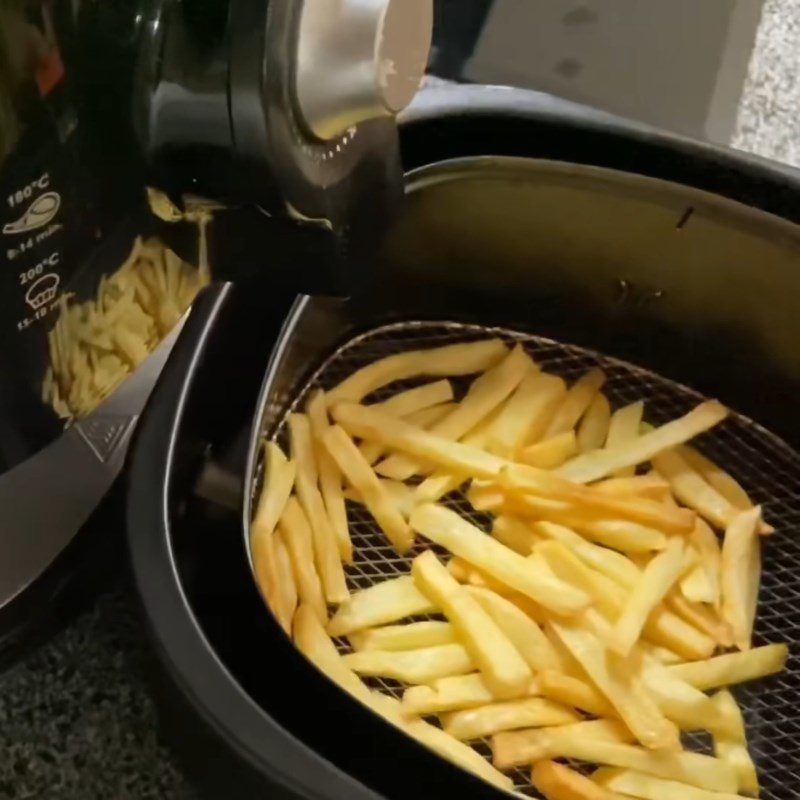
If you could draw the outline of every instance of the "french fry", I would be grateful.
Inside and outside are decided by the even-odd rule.
[[[365,505],[399,553],[405,553],[413,544],[413,534],[406,521],[393,502],[386,489],[345,431],[340,426],[332,426],[324,433],[323,440],[325,447],[342,472],[363,498]]]
[[[558,736],[550,736],[553,731],[537,729],[498,733],[492,737],[493,764],[499,769],[508,769],[527,765],[543,760],[561,756],[560,749],[562,742],[569,739],[584,743],[590,747],[594,744],[606,743],[619,744],[629,744],[635,740],[630,732],[621,722],[614,720],[592,720],[565,726],[558,728]],[[595,758],[587,758],[588,762]]]
[[[673,666],[669,668],[673,673],[694,687],[704,691],[759,679],[782,671],[785,667],[788,656],[788,647],[784,644],[771,644],[743,652],[729,653],[705,660]]]
[[[673,590],[668,596],[666,602],[668,607],[685,620],[712,638],[722,647],[731,647],[733,643],[732,631],[727,623],[719,617],[711,607],[687,600],[680,591]]]
[[[351,634],[348,638],[353,649],[357,651],[368,650],[401,651],[458,643],[458,636],[450,623],[438,621],[423,621],[401,625],[395,625],[365,630]]]
[[[580,611],[588,604],[589,598],[582,592],[543,573],[526,559],[485,534],[451,510],[432,504],[417,507],[412,515],[410,522],[412,528],[429,539],[480,568],[496,579],[556,613],[568,614]]]
[[[643,571],[639,580],[633,589],[625,607],[615,625],[608,644],[613,651],[623,656],[628,655],[640,636],[650,614],[664,598],[679,578],[683,567],[684,545],[682,540],[676,537],[671,540],[665,551],[654,558]]]
[[[323,623],[327,618],[327,611],[320,579],[314,567],[312,532],[309,523],[297,498],[293,496],[289,499],[280,520],[280,534],[287,549],[292,564],[294,580],[297,587],[300,602],[313,610]]]
[[[416,501],[414,488],[401,482],[393,481],[382,479],[381,483],[386,493],[392,501],[395,507],[406,520],[408,518],[416,505]]]
[[[361,676],[389,678],[411,684],[429,683],[441,678],[473,672],[476,665],[467,650],[461,644],[447,644],[413,650],[395,651],[363,650],[342,656],[346,666]]]
[[[447,566],[449,573],[460,583],[467,584],[472,587],[487,589],[501,595],[510,597],[515,594],[514,592],[491,576],[460,558],[454,557],[449,560]]]
[[[638,401],[615,411],[612,415],[609,426],[609,430],[605,446],[610,449],[629,444],[639,436],[639,428],[642,420],[644,409],[644,401]],[[628,477],[635,475],[635,467],[625,467],[613,473],[618,477]]]
[[[546,376],[534,366],[529,369],[522,381],[503,405],[488,427],[486,442],[487,449],[503,457],[511,458],[525,440],[537,413],[537,405],[531,401],[536,396],[540,386],[550,381],[550,376]]]
[[[670,780],[631,770],[602,768],[593,775],[593,779],[599,787],[618,793],[620,796],[642,798],[642,800],[737,800],[741,800],[740,796],[734,792],[723,792],[711,791],[674,780]]]
[[[721,602],[721,550],[719,541],[715,533],[702,519],[698,518],[689,540],[698,553],[699,561],[697,569],[703,569],[707,578],[709,592],[705,600],[700,596],[691,597],[692,591],[690,583],[687,587],[687,581],[691,578],[692,572],[682,581],[681,586],[683,593],[688,599],[700,602],[708,602],[719,610]]]
[[[540,378],[535,395],[529,398],[530,423],[522,445],[531,446],[541,441],[567,395],[567,387],[565,381],[557,376],[540,373]]]
[[[586,672],[592,681],[605,696],[634,735],[644,745],[652,749],[674,750],[680,748],[679,730],[665,718],[641,683],[640,679],[623,659],[617,658],[607,652],[598,639],[590,632],[583,629],[558,623],[551,623],[552,629]]]
[[[438,679],[430,685],[412,686],[405,690],[403,697],[403,708],[408,714],[430,715],[489,705],[500,700],[493,693],[479,673]],[[534,697],[540,694],[537,680],[531,680],[523,696]]]
[[[500,340],[489,340],[462,344],[458,344],[426,350],[411,351],[392,355],[368,365],[350,376],[329,393],[329,402],[334,403],[344,400],[358,402],[371,393],[396,381],[425,376],[430,377],[454,377],[482,372],[500,362],[508,352],[506,347]]]
[[[554,469],[560,466],[579,452],[578,442],[574,431],[571,430],[526,447],[517,455],[517,459],[520,463],[543,469]]]
[[[603,447],[606,441],[609,430],[611,415],[611,408],[608,400],[603,393],[599,392],[594,398],[577,427],[577,442],[581,452],[585,452]]]
[[[714,696],[713,701],[725,723],[712,730],[715,756],[728,763],[736,772],[739,782],[739,792],[758,798],[760,788],[757,770],[747,748],[745,725],[741,710],[729,691],[721,691]]]
[[[579,379],[568,391],[545,433],[546,439],[575,428],[579,421],[591,404],[605,382],[606,377],[602,370],[595,368],[590,370]]]
[[[414,500],[415,504],[437,502],[443,497],[451,492],[456,490],[464,481],[464,477],[452,473],[444,470],[440,470],[424,480],[414,491]]]
[[[613,494],[638,496],[661,502],[670,494],[670,484],[656,473],[653,472],[645,475],[607,478],[591,486],[595,490]]]
[[[498,365],[477,378],[464,398],[451,413],[432,428],[431,433],[444,439],[456,441],[467,434],[501,404],[518,386],[532,367],[532,361],[521,346],[517,346]],[[426,468],[424,463],[407,454],[397,454],[391,456],[377,466],[377,472],[385,477],[401,480],[406,480]]]
[[[449,380],[444,379],[419,386],[398,393],[374,406],[387,414],[399,417],[405,417],[448,403],[454,399],[453,389]]]
[[[412,565],[412,575],[419,589],[439,607],[458,631],[464,645],[490,688],[497,696],[507,698],[519,697],[532,678],[531,670],[501,628],[475,599],[454,580],[432,551],[427,551],[415,559]]]
[[[314,547],[314,559],[322,584],[325,597],[328,602],[337,604],[345,601],[349,596],[339,551],[338,541],[325,508],[323,500],[317,484],[318,474],[309,419],[304,414],[291,414],[288,421],[292,455],[297,467],[296,484],[297,494],[311,528]]]
[[[761,563],[758,528],[761,517],[760,506],[747,511],[740,512],[727,528],[722,548],[721,575],[722,616],[731,628],[736,645],[741,650],[749,650],[752,645],[752,637],[760,585]]]
[[[513,645],[534,673],[547,669],[557,669],[560,665],[560,661],[550,642],[535,622],[511,601],[490,590],[477,587],[468,587],[466,590],[493,620]]]
[[[298,606],[298,592],[293,573],[292,560],[284,541],[283,533],[279,528],[274,535],[274,541],[276,560],[280,576],[279,580],[280,612],[278,619],[287,634],[291,635],[292,622]]]
[[[327,514],[336,537],[341,559],[346,565],[353,562],[353,547],[350,537],[342,483],[342,474],[338,466],[327,451],[323,443],[323,437],[330,426],[325,393],[320,390],[312,395],[307,405],[307,412],[313,436],[317,444],[316,453],[319,470],[319,487]]]
[[[445,439],[415,426],[367,407],[348,403],[340,403],[333,407],[333,417],[350,435],[381,443],[385,447],[396,449],[433,462],[458,474],[470,474],[485,478],[492,478],[498,475],[507,462],[478,448]]]
[[[715,592],[707,571],[702,563],[698,563],[698,565],[685,576],[680,582],[681,594],[685,599],[695,603],[703,603],[714,604]],[[698,553],[695,556],[696,561],[702,561]]]
[[[559,672],[546,670],[538,673],[537,680],[540,692],[543,696],[568,706],[575,707],[595,716],[602,717],[616,717],[616,711],[603,695],[592,685],[580,679]]]
[[[650,656],[665,666],[670,666],[685,663],[686,659],[677,653],[663,646],[653,644],[645,640],[640,640],[639,645],[643,653]]]
[[[521,520],[510,516],[499,516],[494,520],[492,528],[492,536],[507,547],[524,556],[530,555],[534,546],[541,540],[533,531],[530,526]]]
[[[575,527],[590,540],[610,548],[628,553],[646,553],[662,550],[667,546],[668,538],[662,531],[626,520],[592,520]]]
[[[621,796],[598,785],[583,775],[561,764],[551,761],[543,761],[534,765],[531,772],[531,782],[547,800],[626,800]]]
[[[275,551],[274,532],[293,488],[296,471],[294,463],[287,460],[283,452],[277,444],[268,441],[264,449],[264,484],[258,502],[250,533],[251,550],[255,577],[263,596],[285,629],[291,630],[291,620],[287,618],[280,597],[281,577]]]
[[[382,582],[352,594],[348,601],[341,605],[328,624],[328,634],[333,637],[348,635],[361,630],[395,622],[404,618],[434,613],[437,609],[426,596],[417,589],[411,576],[407,575]]]
[[[563,477],[576,482],[587,483],[601,479],[621,469],[638,465],[653,458],[664,451],[677,446],[712,428],[724,420],[728,414],[727,409],[715,400],[703,403],[683,417],[673,421],[642,435],[630,442],[611,448],[607,448],[583,454],[568,462],[558,469],[557,473]]]
[[[453,712],[443,717],[443,728],[445,732],[459,740],[466,741],[483,738],[499,732],[527,728],[546,727],[573,724],[582,720],[581,716],[565,706],[543,698],[526,698],[487,705],[481,707]]]
[[[710,459],[691,446],[680,446],[677,452],[718,492],[735,507],[745,511],[751,509],[754,504],[742,486],[730,475]]]

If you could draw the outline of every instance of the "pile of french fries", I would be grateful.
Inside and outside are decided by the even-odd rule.
[[[572,385],[541,370],[524,348],[490,340],[395,354],[360,369],[328,393],[315,391],[304,410],[288,417],[289,456],[273,441],[265,445],[265,480],[251,529],[252,555],[258,583],[274,615],[304,654],[351,695],[440,755],[510,793],[516,789],[510,771],[529,770],[531,783],[547,800],[717,800],[758,795],[759,780],[747,747],[743,716],[728,686],[775,674],[786,666],[786,645],[752,646],[761,571],[761,537],[774,532],[738,482],[688,443],[725,420],[728,410],[712,400],[660,428],[646,424],[643,402],[613,410],[603,391],[604,372],[594,368]],[[399,554],[408,556],[409,572],[350,593],[345,573],[354,556],[346,503],[361,504]],[[488,534],[450,506],[454,491],[494,521]],[[714,755],[687,751],[682,747],[681,731],[710,731]],[[396,385],[404,387],[382,402],[364,403],[373,393]],[[491,739],[491,765],[468,743]],[[475,376],[459,401],[451,378],[460,386]],[[561,761],[584,762],[579,772]]]

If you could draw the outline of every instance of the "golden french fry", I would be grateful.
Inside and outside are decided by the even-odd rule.
[[[366,589],[353,593],[349,599],[340,606],[328,624],[328,632],[330,636],[337,637],[351,634],[361,630],[395,622],[404,618],[434,613],[437,609],[426,596],[417,589],[411,576],[407,575],[373,585]]]
[[[758,591],[760,584],[761,561],[758,528],[761,517],[760,506],[738,514],[727,528],[722,548],[721,574],[722,616],[730,626],[736,643],[740,650],[749,650],[752,645],[752,636],[757,607]]]
[[[314,547],[314,559],[322,584],[326,600],[330,603],[340,603],[345,601],[349,596],[336,535],[326,511],[322,497],[318,487],[318,474],[309,418],[302,414],[291,414],[288,421],[292,455],[297,467],[296,484],[297,494],[311,528]]]
[[[414,489],[414,503],[418,504],[434,502],[438,502],[441,498],[457,489],[464,481],[464,477],[445,471],[438,471],[426,479]]]
[[[723,421],[728,415],[727,409],[715,400],[703,403],[683,417],[673,421],[642,435],[630,442],[614,447],[583,454],[568,462],[557,470],[558,474],[565,478],[582,483],[587,483],[598,480],[621,469],[637,465],[649,460],[660,453],[683,443],[708,430]]]
[[[738,775],[740,792],[757,797],[760,789],[757,770],[747,748],[745,723],[740,709],[732,694],[728,690],[719,692],[714,696],[713,701],[719,713],[720,723],[715,727],[710,726],[713,735],[715,755],[730,765]]]
[[[538,412],[537,404],[533,402],[540,387],[550,382],[551,378],[541,372],[533,365],[523,379],[489,424],[486,434],[486,443],[487,449],[501,456],[511,458],[525,440]]]
[[[412,575],[418,587],[445,615],[458,631],[462,642],[490,688],[497,696],[507,698],[519,697],[532,678],[531,670],[501,628],[475,599],[462,587],[454,579],[432,551],[427,551],[416,558],[412,565]]]
[[[327,610],[319,576],[314,567],[313,548],[313,538],[309,522],[297,498],[293,496],[289,499],[280,520],[280,531],[290,557],[300,602],[313,610],[322,622],[327,619]]]
[[[639,645],[643,653],[653,658],[665,666],[670,666],[685,663],[686,659],[677,653],[663,646],[653,644],[645,640],[640,640]]]
[[[454,397],[451,382],[445,379],[426,384],[397,393],[388,399],[376,404],[375,407],[393,416],[406,417],[452,401]]]
[[[353,649],[357,651],[366,650],[374,650],[395,651],[412,650],[446,644],[458,643],[458,638],[454,629],[449,623],[437,621],[422,621],[403,625],[395,625],[365,630],[350,634],[348,638]]]
[[[531,773],[531,783],[549,800],[626,800],[622,796],[602,787],[583,775],[561,764],[551,761],[541,761],[533,766]]]
[[[457,474],[471,474],[479,477],[490,478],[497,476],[507,462],[478,448],[443,438],[418,427],[365,406],[341,402],[333,407],[333,418],[351,435],[378,442],[386,447],[396,449],[435,463]]]
[[[626,520],[591,520],[576,526],[577,530],[592,541],[610,548],[628,553],[647,553],[662,550],[667,546],[668,538],[662,531]]]
[[[430,377],[454,377],[482,372],[500,362],[507,355],[507,347],[499,340],[483,341],[452,345],[426,350],[410,351],[392,355],[368,365],[350,376],[329,393],[329,402],[334,403],[344,400],[358,402],[371,393],[396,381],[425,376]]]
[[[682,618],[712,638],[722,647],[731,647],[733,643],[732,631],[729,625],[709,606],[687,600],[681,592],[673,590],[667,597],[667,606]]]
[[[415,493],[414,488],[404,483],[385,479],[381,479],[381,484],[396,508],[405,519],[408,518],[416,505]]]
[[[582,592],[547,575],[526,559],[487,535],[452,511],[437,505],[429,504],[416,508],[410,519],[412,528],[432,541],[480,568],[496,579],[556,613],[569,614],[583,609],[590,599]]]
[[[294,578],[292,561],[285,543],[282,530],[278,529],[274,535],[274,541],[276,560],[279,572],[279,591],[281,612],[278,618],[287,634],[291,635],[292,622],[298,606],[298,591]]]
[[[597,688],[602,692],[637,739],[645,746],[654,749],[672,750],[681,748],[678,729],[662,714],[642,684],[640,679],[625,661],[607,652],[599,640],[590,631],[558,623],[550,623],[554,632],[580,664]]]
[[[575,432],[571,430],[528,446],[518,453],[517,459],[520,463],[543,469],[554,469],[560,466],[579,452],[578,442]]]
[[[546,439],[575,428],[579,421],[591,404],[605,382],[606,377],[602,370],[595,368],[590,370],[577,381],[568,391],[545,433]]]
[[[408,713],[423,715],[436,714],[489,705],[500,700],[493,693],[479,673],[443,678],[435,681],[430,685],[411,686],[403,694],[403,708]],[[537,680],[532,680],[522,696],[531,697],[540,695]]]
[[[639,580],[633,589],[622,613],[615,625],[608,644],[613,651],[623,656],[628,655],[640,636],[651,613],[664,598],[681,575],[683,567],[684,545],[682,540],[676,537],[671,540],[664,552],[653,558],[642,573]]]
[[[433,426],[431,433],[445,439],[455,441],[460,439],[467,434],[501,404],[518,386],[532,367],[532,361],[521,346],[517,346],[496,366],[477,378],[464,398],[449,415]],[[407,454],[396,454],[377,465],[377,471],[385,477],[401,480],[405,480],[425,469],[425,463]]]
[[[644,401],[638,401],[613,412],[609,426],[609,430],[605,446],[610,449],[626,445],[638,437],[644,410]],[[635,467],[625,467],[613,473],[619,477],[628,477],[635,475]]]
[[[475,478],[471,483],[467,493],[467,498],[475,510],[482,511],[498,511],[502,509],[506,499],[504,492],[497,484],[492,481],[483,481]]]
[[[530,424],[522,445],[532,446],[542,440],[567,394],[567,387],[565,381],[560,377],[541,373],[536,393],[529,398]]]
[[[581,715],[563,705],[539,697],[514,700],[449,713],[442,719],[444,731],[459,740],[466,741],[483,738],[502,731],[573,724],[581,721]]]
[[[510,597],[516,594],[506,586],[478,568],[457,557],[449,559],[447,566],[449,572],[459,583],[466,584],[470,586],[490,590],[501,595]]]
[[[709,484],[735,507],[745,511],[751,509],[754,505],[744,488],[730,475],[710,459],[691,446],[682,446],[677,449],[680,454]]]
[[[516,518],[509,516],[499,516],[494,520],[492,528],[492,536],[507,547],[524,556],[530,555],[534,546],[541,540],[528,524]]]
[[[579,709],[598,717],[616,717],[616,711],[603,695],[592,685],[578,678],[558,672],[545,670],[537,674],[537,683],[542,696]]]
[[[337,540],[340,556],[344,563],[353,563],[353,548],[349,533],[349,529],[342,485],[342,474],[339,468],[325,448],[322,440],[325,433],[330,427],[326,396],[323,391],[319,390],[312,394],[307,405],[307,412],[313,436],[317,445],[315,449],[319,471],[319,486],[326,511]]]
[[[591,778],[598,786],[620,794],[618,796],[641,798],[643,800],[734,800],[741,799],[735,791],[727,792],[708,791],[675,779],[666,779],[636,771],[613,768],[601,768]]]
[[[551,730],[537,729],[498,733],[492,737],[493,764],[499,769],[507,769],[531,764],[546,759],[560,757],[559,747],[563,740],[571,740],[584,743],[589,747],[599,743],[628,744],[635,740],[630,732],[621,722],[614,720],[592,720],[565,726],[558,728],[558,737],[550,736]],[[596,761],[593,757],[586,761]]]
[[[461,644],[447,644],[413,650],[395,651],[363,650],[343,656],[343,660],[348,667],[361,676],[389,678],[411,684],[429,683],[441,678],[469,673],[475,671],[475,663],[466,649]]]
[[[611,416],[611,408],[608,400],[603,393],[599,392],[592,401],[577,427],[577,440],[580,451],[585,452],[603,447],[608,435]]]
[[[700,563],[684,577],[680,583],[681,591],[682,596],[688,600],[695,603],[703,603],[714,604],[716,595],[708,573],[703,564]],[[695,552],[695,557],[696,561],[701,562],[701,557]]]
[[[710,599],[704,601],[698,598],[688,596],[691,589],[685,586],[685,582],[690,576],[682,582],[682,588],[687,599],[710,603],[719,609],[721,602],[721,552],[720,543],[715,533],[702,519],[698,518],[695,528],[690,536],[689,540],[696,550],[699,557],[698,568],[702,568],[706,574],[710,590],[708,597]]]
[[[473,586],[466,589],[503,632],[534,673],[546,669],[557,669],[560,665],[560,661],[550,642],[535,622],[511,601],[488,589]]]
[[[670,484],[655,472],[644,475],[608,478],[592,485],[595,490],[613,494],[638,496],[661,502],[670,495]]]
[[[357,489],[368,509],[399,553],[405,553],[413,544],[413,534],[402,514],[400,513],[386,489],[345,431],[340,426],[332,426],[324,433],[323,441],[328,452],[351,484]]]
[[[788,647],[784,644],[771,644],[743,652],[729,653],[705,660],[673,666],[669,668],[673,673],[691,685],[703,691],[755,680],[777,673],[784,669],[788,656]]]

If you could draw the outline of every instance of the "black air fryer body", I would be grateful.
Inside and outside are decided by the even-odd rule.
[[[800,290],[796,261],[800,252],[800,181],[795,173],[726,150],[691,142],[534,93],[482,87],[443,87],[424,91],[402,122],[401,141],[408,188],[404,205],[368,279],[345,300],[300,297],[292,271],[265,272],[245,284],[216,286],[196,305],[164,372],[137,439],[129,508],[130,549],[142,603],[163,669],[158,685],[164,729],[207,797],[388,798],[427,797],[439,792],[471,798],[494,795],[492,790],[400,736],[319,675],[291,645],[266,610],[250,574],[242,530],[249,518],[249,473],[267,399],[285,400],[324,356],[352,334],[394,319],[441,319],[497,323],[617,355],[720,398],[798,445],[794,408],[800,377]],[[787,777],[773,768],[773,787]]]

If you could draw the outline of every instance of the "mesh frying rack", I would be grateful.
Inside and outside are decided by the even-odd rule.
[[[269,409],[268,416],[279,421],[272,431],[276,440],[285,437],[284,424],[289,413],[302,407],[310,392],[318,388],[329,390],[357,369],[393,353],[495,337],[512,344],[521,343],[543,370],[573,381],[592,367],[602,367],[608,378],[603,390],[614,408],[642,399],[645,403],[645,418],[652,423],[664,423],[686,413],[704,399],[698,393],[652,372],[595,352],[508,329],[450,322],[404,322],[382,326],[351,339],[330,355],[288,402]],[[733,413],[724,423],[693,442],[740,481],[755,502],[763,506],[765,519],[777,529],[774,535],[763,540],[764,565],[755,644],[786,642],[791,646],[800,639],[800,455],[779,438],[748,418]],[[763,800],[800,800],[800,661],[793,651],[784,674],[734,689],[747,723],[749,747],[758,768]],[[348,501],[348,515],[354,548],[354,563],[345,569],[350,590],[362,589],[409,571],[412,559],[429,546],[421,543],[407,555],[399,557],[364,507]],[[488,533],[492,517],[474,511],[462,493],[455,492],[441,501]],[[367,397],[364,402],[377,402],[423,381],[396,383]],[[520,793],[540,798],[529,782],[527,769],[510,773]],[[397,682],[377,679],[368,681],[372,686],[399,698],[404,687]],[[686,737],[686,747],[709,753],[709,737],[699,734]],[[462,396],[468,381],[453,381],[457,400]],[[471,743],[489,759],[488,742]],[[350,652],[346,641],[339,640],[340,653]]]

